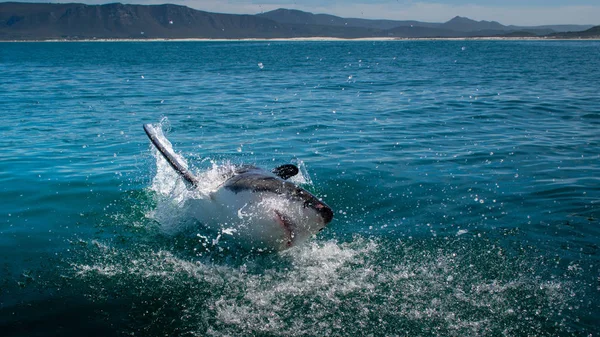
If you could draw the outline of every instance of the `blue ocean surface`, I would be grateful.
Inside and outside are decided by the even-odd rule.
[[[0,331],[2,336],[427,336],[597,336],[600,326],[600,41],[230,41],[226,42],[138,42],[0,43]],[[299,165],[305,179],[301,185],[331,205],[335,218],[323,231],[302,245],[277,253],[255,253],[221,245],[216,235],[193,223],[195,235],[167,233],[158,217],[161,168],[142,127],[145,122],[160,126],[194,172],[202,172],[217,164],[252,164],[268,169],[291,162]],[[183,223],[175,207],[165,215]]]

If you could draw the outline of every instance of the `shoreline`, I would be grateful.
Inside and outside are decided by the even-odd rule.
[[[600,40],[600,36],[591,38],[563,38],[541,37],[442,37],[438,38],[434,37],[420,38],[382,37],[354,38],[320,37],[273,38],[239,38],[224,39],[202,38],[147,38],[142,39],[130,38],[110,38],[88,39],[43,39],[21,40],[0,40],[1,43],[10,42],[15,43],[38,42],[239,42],[250,41],[259,42],[263,41],[270,42],[325,42],[348,41],[574,41],[596,41]]]

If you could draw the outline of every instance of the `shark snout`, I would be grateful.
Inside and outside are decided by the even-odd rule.
[[[332,221],[333,217],[333,212],[330,207],[322,203],[319,203],[315,205],[314,206],[315,209],[323,219],[324,220],[324,224],[327,224]]]
[[[333,217],[333,212],[331,208],[327,205],[315,197],[309,194],[309,198],[305,199],[304,206],[306,208],[310,208],[316,211],[317,213],[323,220],[324,225],[325,225],[332,221]]]

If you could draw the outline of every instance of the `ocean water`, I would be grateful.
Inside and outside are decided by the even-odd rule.
[[[597,336],[600,330],[600,41],[390,41],[314,42],[241,41],[235,42],[0,43],[0,329],[2,336],[350,336],[465,336]],[[267,169],[293,161],[303,170],[300,184],[330,204],[336,215],[327,228],[303,244],[280,253],[251,253],[222,245],[215,236],[184,217],[173,207],[160,207],[182,191],[176,175],[156,157],[142,128],[143,122],[159,125],[196,174],[227,165],[253,164]],[[192,226],[196,235],[175,234],[164,227]]]

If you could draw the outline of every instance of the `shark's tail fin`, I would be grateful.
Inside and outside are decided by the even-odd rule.
[[[181,162],[174,152],[163,143],[160,138],[158,132],[155,127],[150,124],[144,124],[144,129],[147,135],[150,139],[153,144],[156,148],[162,155],[167,161],[174,170],[186,181],[193,186],[196,187],[198,186],[198,180],[187,168],[185,164]]]

